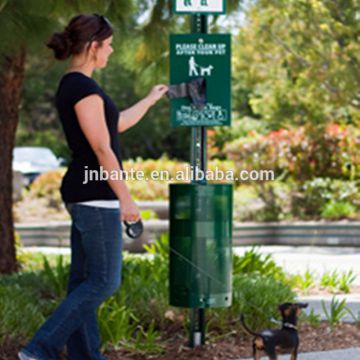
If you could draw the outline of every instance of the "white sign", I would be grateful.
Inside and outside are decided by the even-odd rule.
[[[225,0],[175,0],[175,10],[174,8],[175,13],[210,13],[225,14]]]

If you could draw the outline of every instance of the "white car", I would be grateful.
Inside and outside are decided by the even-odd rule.
[[[58,169],[62,163],[62,159],[58,159],[54,154],[51,149],[44,147],[34,147],[31,146],[27,147],[15,147],[13,153],[13,164],[12,162],[13,171],[18,171],[25,177],[26,181],[26,186],[32,183],[36,177],[43,173],[53,170]]]

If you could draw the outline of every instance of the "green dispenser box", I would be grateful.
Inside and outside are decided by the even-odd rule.
[[[192,183],[188,184],[170,184],[170,305],[178,307],[193,308],[226,307],[231,306],[232,294],[232,196],[233,192],[232,184],[205,184]]]

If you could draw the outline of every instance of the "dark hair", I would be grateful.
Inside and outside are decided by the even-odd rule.
[[[63,32],[57,32],[53,34],[47,43],[47,47],[53,49],[56,59],[60,60],[64,60],[73,55],[79,54],[83,51],[86,44],[90,45],[92,41],[99,41],[100,43],[107,38],[109,38],[113,33],[112,25],[106,17],[96,14],[91,15],[80,15],[73,17],[65,28]]]

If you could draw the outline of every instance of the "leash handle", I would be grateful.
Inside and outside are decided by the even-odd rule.
[[[143,232],[144,227],[141,219],[140,219],[136,222],[132,222],[124,221],[124,224],[126,228],[126,233],[129,237],[134,239],[140,237],[140,236]]]

